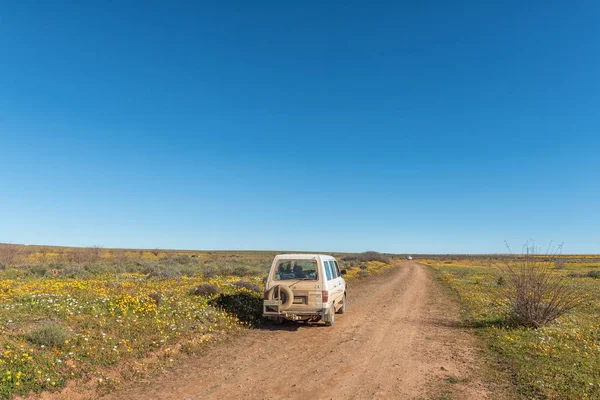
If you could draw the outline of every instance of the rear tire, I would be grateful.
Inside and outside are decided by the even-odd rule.
[[[340,308],[337,312],[339,314],[344,314],[346,310],[346,296],[345,294],[343,295],[342,304]]]
[[[335,306],[334,308],[333,304],[328,313],[328,317],[324,324],[327,326],[333,326],[335,322]]]

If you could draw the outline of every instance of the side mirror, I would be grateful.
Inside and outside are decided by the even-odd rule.
[[[342,269],[341,271],[341,275],[346,275],[347,274],[347,270],[346,269]]]

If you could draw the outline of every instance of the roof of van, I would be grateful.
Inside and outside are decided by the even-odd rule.
[[[324,258],[333,258],[333,257],[329,255],[319,254],[280,254],[276,256],[276,257],[280,259],[305,259]]]

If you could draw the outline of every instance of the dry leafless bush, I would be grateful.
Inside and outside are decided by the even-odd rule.
[[[39,248],[38,255],[39,263],[43,265],[44,265],[48,264],[50,260],[50,256],[49,255],[51,251],[49,247],[44,246]]]
[[[62,264],[74,264],[76,259],[75,254],[73,251],[68,251],[64,250],[66,251],[62,251],[59,253],[58,262]]]
[[[103,247],[95,245],[91,247],[84,250],[87,252],[89,262],[98,262],[101,260],[101,256],[102,248]]]
[[[560,258],[554,261],[554,265],[556,269],[564,269],[566,268],[566,264],[564,259]]]
[[[584,294],[579,287],[566,279],[563,275],[552,270],[551,263],[540,261],[533,247],[526,246],[523,255],[515,257],[512,261],[506,262],[504,266],[500,268],[500,275],[498,279],[504,283],[499,286],[500,303],[507,306],[509,323],[519,326],[536,328],[547,324],[575,308],[582,302]]]
[[[19,248],[17,245],[9,244],[0,244],[0,266],[9,266],[14,264],[19,253]]]

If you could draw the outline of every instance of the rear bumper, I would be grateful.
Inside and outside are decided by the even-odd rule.
[[[324,308],[324,309],[302,311],[290,310],[279,310],[278,306],[267,305],[263,304],[263,316],[269,318],[282,318],[292,320],[299,320],[314,317],[318,317],[322,318],[328,315],[328,309]]]

